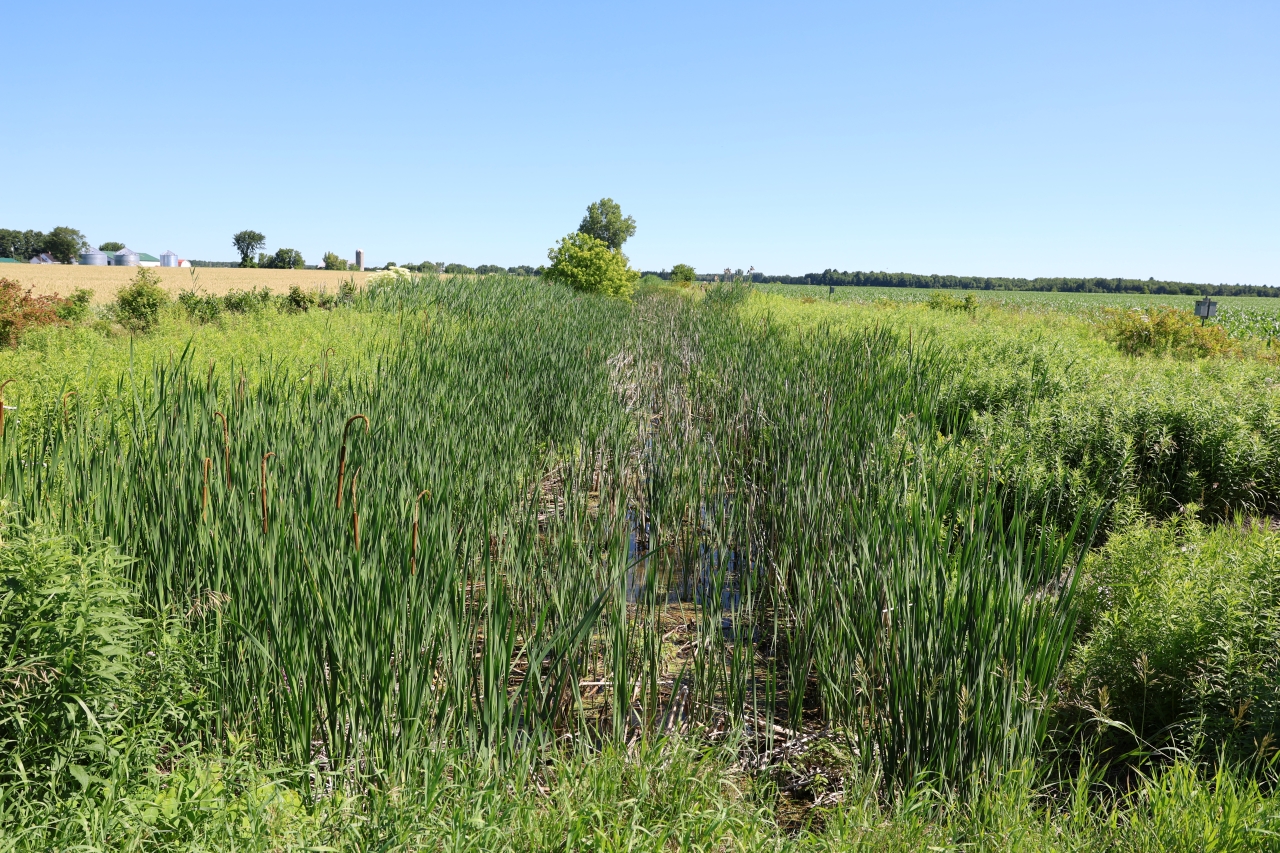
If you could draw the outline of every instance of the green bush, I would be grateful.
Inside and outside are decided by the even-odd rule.
[[[232,290],[222,297],[223,308],[229,313],[244,314],[254,313],[263,309],[272,301],[272,293],[264,286],[260,289],[244,291],[240,290]]]
[[[1192,312],[1167,306],[1153,306],[1147,309],[1107,310],[1105,327],[1109,336],[1120,350],[1130,355],[1169,355],[1184,358],[1221,356],[1238,352],[1239,346],[1220,325],[1203,325]]]
[[[670,277],[670,282],[686,286],[691,285],[696,279],[696,274],[695,270],[692,266],[685,264],[677,264],[673,266]]]
[[[169,303],[169,297],[161,286],[159,274],[149,268],[140,268],[130,284],[117,293],[117,317],[124,326],[132,331],[144,333],[153,328],[158,322],[161,309]]]
[[[627,258],[620,250],[610,249],[606,243],[581,232],[575,232],[562,239],[548,254],[551,264],[544,273],[546,278],[569,286],[580,291],[629,298],[639,278],[639,273],[629,267]]]
[[[66,539],[37,528],[24,530],[0,527],[5,540],[0,549],[0,781],[11,783],[20,779],[43,788],[59,790],[73,780],[85,787],[116,755],[119,740],[125,735],[125,712],[133,703],[136,643],[143,624],[134,615],[138,600],[122,580],[121,559],[105,546],[82,549]]]
[[[978,300],[972,293],[966,293],[963,297],[944,291],[934,291],[930,295],[926,303],[930,309],[949,311],[962,311],[972,313],[976,312],[978,305]]]
[[[317,298],[315,294],[304,290],[298,285],[292,285],[288,293],[280,299],[280,310],[286,313],[304,313],[317,304]]]
[[[1158,525],[1137,522],[1126,526],[1083,563],[1082,641],[1067,669],[1077,703],[1123,724],[1145,743],[1157,746],[1201,747],[1213,754],[1220,746],[1239,756],[1253,754],[1264,744],[1280,744],[1280,534],[1237,524],[1208,528],[1195,520],[1193,507],[1187,515]]]
[[[223,300],[210,294],[201,295],[193,289],[180,292],[177,301],[184,308],[191,319],[200,323],[214,322],[221,316],[223,309]]]
[[[55,312],[61,320],[71,323],[81,322],[90,316],[90,303],[94,293],[90,290],[81,288],[76,290],[65,300],[55,308]]]

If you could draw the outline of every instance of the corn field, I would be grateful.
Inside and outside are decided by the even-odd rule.
[[[396,316],[399,333],[356,363],[330,369],[322,352],[305,374],[273,364],[200,364],[188,353],[134,369],[102,406],[57,391],[4,421],[0,494],[27,516],[109,539],[134,559],[128,571],[150,607],[191,621],[212,674],[219,732],[253,731],[262,747],[286,760],[399,781],[445,744],[499,764],[557,741],[596,745],[676,734],[715,739],[733,732],[760,753],[817,728],[835,730],[866,769],[899,786],[928,773],[955,785],[988,778],[1035,755],[1074,628],[1074,566],[1091,532],[1048,523],[1053,497],[1005,487],[953,444],[968,415],[942,398],[954,366],[938,347],[888,329],[803,332],[737,316],[734,285],[713,289],[702,302],[646,296],[633,305],[582,297],[531,280],[429,278],[373,284],[358,307]]]

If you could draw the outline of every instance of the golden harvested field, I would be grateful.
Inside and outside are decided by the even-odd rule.
[[[192,272],[197,273],[200,292],[221,296],[230,291],[266,287],[275,292],[285,292],[294,284],[313,290],[323,285],[327,291],[335,291],[343,280],[353,277],[358,285],[363,285],[372,272],[220,268],[159,268],[154,268],[172,295],[192,286]],[[127,284],[137,271],[137,267],[11,264],[0,264],[0,277],[18,281],[24,290],[31,287],[35,295],[57,294],[65,296],[80,288],[93,290],[95,304],[111,302],[120,288]]]

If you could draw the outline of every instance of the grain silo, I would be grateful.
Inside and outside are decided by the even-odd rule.
[[[364,270],[364,255],[362,249],[357,249],[355,255],[355,268],[358,270]]]
[[[80,265],[104,266],[109,265],[108,255],[100,250],[91,247],[78,255]]]
[[[160,266],[165,267],[179,267],[179,259],[177,255],[170,250],[163,253],[160,257]]]
[[[112,258],[112,265],[119,266],[137,266],[139,263],[139,258],[137,253],[125,247],[115,252]]]

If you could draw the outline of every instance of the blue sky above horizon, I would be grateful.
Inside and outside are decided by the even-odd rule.
[[[328,249],[350,258],[360,246],[369,261],[542,264],[549,246],[576,227],[587,202],[609,195],[638,220],[638,233],[625,247],[635,266],[657,270],[682,261],[708,272],[728,266],[796,274],[828,268],[997,276],[1101,276],[1280,285],[1280,5],[1273,3],[575,3],[72,3],[11,9],[4,72],[12,96],[0,148],[8,173],[0,188],[0,228],[78,227],[95,243],[119,239],[137,250],[213,260],[235,259],[229,236],[244,227],[265,232],[269,248],[296,247],[313,263]]]

